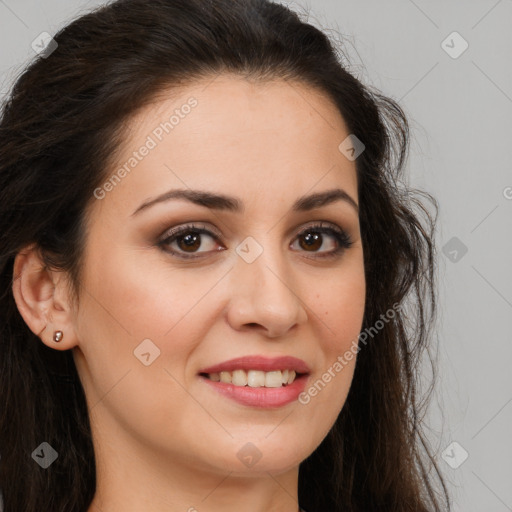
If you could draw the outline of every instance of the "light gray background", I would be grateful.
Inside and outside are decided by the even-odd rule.
[[[438,246],[440,315],[437,328],[440,345],[438,390],[427,418],[431,442],[448,483],[456,512],[512,512],[512,337],[510,333],[512,313],[512,142],[512,0],[435,1],[417,0],[331,0],[281,1],[300,12],[310,12],[309,21],[333,34],[336,30],[343,35],[354,73],[365,83],[371,83],[400,102],[411,120],[413,139],[408,167],[410,175],[409,184],[432,193],[440,203],[437,242]],[[0,0],[0,94],[5,94],[21,69],[34,54],[30,44],[43,30],[53,34],[77,15],[103,3],[96,0]],[[457,58],[450,57],[443,47],[452,46],[451,52],[461,49],[460,40],[452,38],[441,44],[455,30],[470,46]],[[450,466],[460,464],[464,449],[469,457],[455,469]],[[460,247],[446,245],[455,236]],[[468,248],[461,258],[460,243]]]

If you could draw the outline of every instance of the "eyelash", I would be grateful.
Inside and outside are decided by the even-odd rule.
[[[331,227],[325,226],[322,222],[309,226],[298,233],[297,237],[310,233],[321,234],[327,234],[333,236],[338,244],[338,248],[325,254],[318,256],[313,256],[313,259],[332,259],[337,257],[345,250],[351,247],[354,243],[349,235],[343,230],[337,227]],[[219,236],[209,230],[204,226],[199,226],[192,224],[187,224],[167,231],[162,239],[156,244],[164,251],[183,259],[197,259],[203,256],[192,256],[185,253],[167,249],[170,244],[180,238],[180,236],[187,234],[205,234],[218,241]],[[207,251],[206,254],[213,251]]]

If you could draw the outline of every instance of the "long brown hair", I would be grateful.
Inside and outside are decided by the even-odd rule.
[[[79,295],[86,208],[94,201],[93,190],[107,179],[110,159],[123,139],[123,122],[154,98],[155,94],[175,86],[228,71],[250,79],[296,79],[329,95],[352,133],[366,145],[356,162],[367,293],[363,329],[371,329],[396,302],[405,306],[378,331],[359,353],[353,381],[345,405],[327,437],[299,467],[299,503],[307,511],[448,511],[450,498],[421,430],[422,403],[416,395],[420,356],[429,343],[436,308],[433,237],[438,205],[430,195],[406,188],[401,179],[408,150],[409,131],[406,117],[398,104],[348,73],[348,63],[328,37],[284,6],[264,0],[119,0],[78,18],[54,36],[56,42],[30,64],[17,81],[3,105],[0,122],[0,400],[0,485],[6,512],[87,511],[95,491],[95,460],[85,396],[70,352],[48,349],[27,327],[17,309],[11,289],[14,257],[25,246],[36,243],[48,266],[70,273],[75,293]],[[32,461],[31,452],[45,440],[60,454],[46,471]],[[424,198],[433,203],[435,217],[424,204]]]

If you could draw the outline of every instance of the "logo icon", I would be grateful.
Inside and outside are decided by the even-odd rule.
[[[447,36],[442,42],[441,45],[442,49],[453,59],[457,59],[468,49],[469,45],[467,41],[462,37],[460,33],[454,31]]]
[[[350,161],[354,161],[364,152],[365,148],[364,144],[358,137],[351,133],[347,138],[345,138],[338,148],[341,153]]]
[[[149,339],[144,339],[135,349],[133,353],[145,366],[149,366],[159,357],[161,352],[159,348]]]
[[[43,58],[48,58],[55,50],[58,46],[58,44],[48,32],[41,32],[32,42],[31,46],[35,53],[39,54]]]
[[[441,456],[445,461],[452,469],[456,469],[462,465],[465,462],[469,455],[467,451],[458,443],[454,441],[443,451]]]
[[[458,263],[464,256],[468,252],[468,248],[458,237],[453,237],[443,246],[442,251],[449,260],[453,263]]]
[[[47,469],[58,457],[58,453],[54,450],[52,446],[46,442],[42,442],[32,453],[31,456],[43,469]]]
[[[263,252],[263,248],[253,237],[249,236],[237,246],[236,251],[239,256],[247,263],[251,263],[255,261]]]
[[[241,462],[249,468],[255,465],[261,458],[262,454],[258,448],[252,443],[248,442],[237,452],[237,456]]]

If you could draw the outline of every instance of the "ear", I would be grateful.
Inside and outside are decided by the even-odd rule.
[[[78,344],[74,326],[72,303],[69,292],[67,276],[65,272],[54,271],[46,268],[37,246],[33,245],[20,251],[15,258],[12,290],[17,307],[27,326],[50,348],[61,350],[67,350]],[[63,336],[60,342],[54,341],[54,331],[63,331]]]

